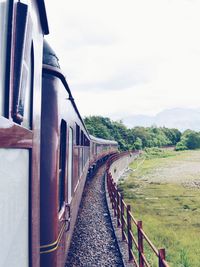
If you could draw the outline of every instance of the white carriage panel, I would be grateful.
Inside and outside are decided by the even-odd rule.
[[[0,267],[28,267],[28,253],[28,219],[29,191],[29,151],[24,149],[2,149],[1,147],[0,152],[0,204],[0,235],[1,239],[0,260]]]

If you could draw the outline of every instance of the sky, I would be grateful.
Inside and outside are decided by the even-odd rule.
[[[194,0],[83,0],[58,0],[56,1],[46,1],[46,5],[50,31],[47,39],[59,58],[59,62],[68,82],[78,108],[82,116],[97,115],[109,117],[114,120],[122,119],[137,114],[154,115],[163,110],[177,107],[192,108],[200,108],[200,0]]]

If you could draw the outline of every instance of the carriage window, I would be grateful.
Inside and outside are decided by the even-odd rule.
[[[32,47],[31,52],[31,56],[29,66],[28,76],[27,81],[27,90],[25,90],[24,96],[20,94],[20,100],[21,98],[22,100],[25,95],[24,108],[22,125],[23,126],[27,128],[32,128],[32,103],[33,95],[32,97],[33,91],[33,81],[34,63],[33,46]],[[22,78],[23,80],[23,77]]]
[[[4,116],[4,109],[5,89],[5,77],[6,59],[6,55],[7,41],[7,37],[6,33],[9,31],[7,30],[8,24],[8,5],[9,1],[7,0],[0,0],[0,71],[1,69],[0,78],[0,115]]]
[[[86,146],[90,146],[90,143],[89,139],[86,139]]]
[[[68,203],[70,203],[72,198],[72,187],[73,171],[73,130],[70,126],[69,131],[68,148]]]
[[[80,126],[76,124],[76,145],[80,145]]]
[[[81,144],[83,147],[84,143],[84,134],[82,130],[81,132]]]
[[[87,144],[87,139],[85,135],[84,136],[84,146],[88,145]]]
[[[13,77],[14,81],[13,88],[13,108],[12,112],[13,120],[17,123],[21,124],[23,121],[23,126],[30,127],[30,108],[31,82],[32,79],[31,70],[31,54],[32,26],[32,22],[28,12],[28,6],[21,3],[17,3],[16,15],[15,32],[15,36],[14,59],[14,66]]]
[[[65,198],[65,175],[66,151],[66,123],[63,119],[61,123],[60,136],[60,149],[59,166],[59,210],[60,210],[64,202]]]

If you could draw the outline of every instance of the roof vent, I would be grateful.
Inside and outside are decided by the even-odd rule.
[[[43,51],[43,64],[49,65],[55,67],[60,68],[59,61],[59,60],[55,53],[46,40],[44,40]]]

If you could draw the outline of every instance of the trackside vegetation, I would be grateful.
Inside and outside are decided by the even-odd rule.
[[[168,263],[172,267],[195,267],[200,266],[200,176],[199,178],[200,170],[200,133],[191,130],[187,130],[182,133],[176,129],[171,129],[164,127],[136,127],[129,129],[124,125],[122,121],[111,121],[110,119],[99,116],[91,116],[85,118],[85,123],[89,133],[97,137],[114,140],[118,142],[120,151],[139,149],[144,151],[130,166],[131,173],[126,177],[120,180],[118,184],[120,192],[123,192],[126,203],[131,205],[132,214],[138,220],[142,220],[144,230],[147,234],[152,242],[159,248],[164,247],[166,250]],[[145,248],[145,252],[152,267],[157,266],[157,260],[144,244]],[[169,149],[170,146],[176,149]],[[166,146],[166,149],[161,148]]]
[[[132,214],[138,220],[143,220],[143,228],[152,242],[159,248],[164,247],[166,250],[168,263],[172,267],[195,267],[200,266],[200,178],[200,133],[188,129],[182,133],[177,129],[171,129],[164,127],[135,127],[130,129],[125,126],[122,121],[111,121],[110,119],[99,116],[91,116],[85,118],[85,123],[89,133],[97,137],[106,139],[117,140],[120,151],[131,150],[143,150],[142,154],[130,166],[131,172],[129,176],[120,180],[118,184],[119,190],[123,193],[126,203],[131,205]],[[145,252],[152,267],[157,266],[157,260],[144,244],[145,248]],[[168,149],[171,146],[176,149]],[[138,237],[136,231],[134,236]],[[166,146],[166,149],[161,148]]]
[[[200,258],[200,184],[199,176],[200,170],[200,150],[174,151],[174,150],[154,148],[147,148],[143,154],[129,166],[132,170],[129,176],[120,180],[119,185],[120,190],[124,195],[126,203],[131,205],[133,215],[138,220],[142,220],[144,230],[156,247],[162,247],[166,248],[167,260],[171,267],[195,267],[199,266]],[[146,248],[145,253],[150,261],[152,267],[157,266],[157,260]]]
[[[130,129],[125,126],[122,121],[113,121],[108,118],[100,116],[88,116],[90,117],[85,117],[84,121],[88,130],[90,134],[100,138],[108,139],[117,141],[119,145],[119,149],[122,151],[148,148],[155,147],[171,146],[175,146],[177,151],[178,150],[196,149],[200,148],[200,133],[191,130],[187,130],[182,133],[177,129],[171,129],[164,127],[158,127],[154,126],[150,127],[135,127]]]

